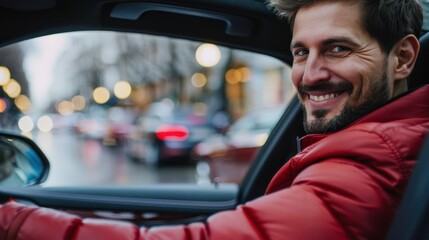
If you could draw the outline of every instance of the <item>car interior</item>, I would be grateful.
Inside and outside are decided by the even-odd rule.
[[[17,1],[8,0],[0,2],[0,21],[6,24],[6,30],[0,32],[0,47],[19,41],[56,33],[86,30],[104,30],[143,33],[204,41],[269,55],[291,64],[292,58],[289,48],[291,37],[289,27],[285,20],[278,19],[266,5],[265,0],[222,0],[210,1],[192,0],[178,1],[172,0],[131,2],[124,0],[107,1],[103,0],[42,0],[38,1],[24,0]],[[18,202],[52,208],[62,209],[86,217],[101,217],[93,211],[147,213],[157,216],[127,219],[139,225],[150,226],[191,223],[197,221],[202,221],[216,212],[233,209],[238,205],[262,196],[271,178],[286,161],[297,153],[296,138],[304,135],[301,107],[298,98],[295,97],[287,108],[265,144],[258,153],[241,186],[216,184],[209,187],[177,185],[119,187],[115,186],[79,187],[42,187],[36,186],[21,188],[8,187],[0,188],[0,202],[5,202],[11,199]],[[389,239],[423,239],[429,237],[429,231],[427,227],[429,212],[429,176],[426,172],[429,155],[429,136],[421,153],[414,174],[389,234]],[[409,90],[428,83],[429,33],[421,37],[421,50],[413,73],[409,82]]]

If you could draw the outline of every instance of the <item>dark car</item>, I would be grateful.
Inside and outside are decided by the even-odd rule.
[[[248,170],[257,152],[265,143],[272,130],[286,108],[281,106],[251,111],[238,119],[222,134],[218,134],[210,137],[195,146],[193,150],[193,157],[198,161],[203,161],[207,163],[209,167],[211,181],[216,183],[223,182],[228,182],[240,184]]]
[[[149,164],[157,165],[163,162],[189,163],[191,149],[198,143],[217,132],[206,116],[198,115],[194,113],[185,107],[177,107],[170,101],[163,102],[155,102],[149,105],[147,108],[136,121],[134,128],[127,140],[127,152],[131,158],[142,161]]]
[[[301,104],[290,81],[290,69],[293,59],[290,49],[291,33],[289,24],[276,16],[272,9],[267,8],[265,0],[181,0],[126,1],[120,0],[42,0],[38,1],[0,1],[0,21],[2,25],[0,37],[0,97],[2,104],[0,111],[0,141],[17,150],[23,164],[13,165],[13,159],[0,164],[14,166],[12,175],[18,177],[14,184],[2,184],[0,190],[0,204],[12,201],[67,211],[83,217],[124,220],[143,226],[166,226],[174,224],[187,224],[206,220],[213,214],[231,209],[264,195],[269,182],[280,168],[300,150],[295,138],[304,134]],[[264,145],[255,153],[247,153],[253,160],[241,183],[200,184],[201,170],[192,166],[183,167],[153,168],[129,160],[130,149],[126,146],[108,147],[93,139],[77,138],[72,130],[39,132],[34,127],[37,123],[26,117],[39,110],[38,115],[57,113],[59,102],[66,102],[68,107],[64,113],[74,115],[94,105],[106,110],[117,107],[145,122],[142,115],[150,104],[167,98],[174,102],[174,106],[190,106],[192,115],[187,115],[186,119],[199,122],[202,115],[213,123],[215,112],[226,112],[234,119],[247,113],[250,109],[263,108],[277,104],[285,104],[285,110],[272,129]],[[127,132],[128,136],[135,134],[137,148],[144,146],[142,133],[152,135],[148,139],[164,139],[166,144],[180,144],[182,139],[193,139],[192,130],[178,121],[155,123],[152,131],[142,131],[140,122]],[[427,34],[414,74],[410,80],[410,89],[428,83],[428,39]],[[400,232],[407,228],[423,226],[418,234],[428,235],[426,208],[410,210],[405,211],[406,215],[420,215],[394,227]],[[147,154],[146,158],[155,163],[159,158],[153,156],[169,156],[162,144],[159,149]],[[429,190],[416,189],[424,194],[413,203],[427,203]],[[77,97],[86,101],[79,107],[72,101]],[[201,140],[206,133],[205,129],[194,137]],[[207,51],[199,46],[216,46]],[[210,53],[200,59],[200,52]],[[117,82],[130,84],[117,87]],[[426,183],[428,174],[422,170]],[[154,149],[142,147],[139,151]],[[15,130],[14,134],[2,130]],[[427,153],[421,160],[427,160]]]

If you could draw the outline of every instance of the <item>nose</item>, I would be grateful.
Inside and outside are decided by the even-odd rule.
[[[305,65],[303,77],[302,82],[306,85],[313,86],[311,85],[316,85],[321,82],[329,80],[330,75],[328,70],[327,68],[327,64],[326,60],[322,56],[315,54],[309,54]]]

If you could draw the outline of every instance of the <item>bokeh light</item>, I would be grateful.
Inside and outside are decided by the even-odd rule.
[[[227,71],[225,75],[226,81],[230,84],[235,84],[239,83],[242,76],[241,77],[241,72],[235,69],[231,69]]]
[[[1,98],[0,99],[0,113],[1,113],[5,112],[8,106],[7,101],[5,99]]]
[[[238,69],[239,73],[240,71],[241,77],[240,81],[242,82],[246,82],[248,81],[250,77],[251,71],[248,67],[242,67]]]
[[[8,68],[3,66],[0,66],[0,86],[1,86],[5,84],[9,81],[10,77],[10,72]]]
[[[71,99],[72,107],[75,111],[79,111],[83,110],[86,106],[86,101],[85,97],[78,95],[76,96],[75,96]]]
[[[202,102],[198,102],[194,104],[193,105],[193,112],[197,115],[207,115],[208,111],[208,107],[207,104],[206,104]]]
[[[14,99],[15,104],[20,111],[25,113],[29,111],[31,108],[31,102],[29,98],[25,95],[20,95]]]
[[[236,84],[240,82],[247,82],[249,79],[251,72],[249,68],[245,67],[242,67],[238,68],[234,68],[230,69],[226,72],[225,77],[226,81],[230,84]]]
[[[197,61],[201,66],[206,67],[212,67],[219,63],[219,62],[221,58],[221,53],[219,49],[216,45],[206,43],[201,45],[197,48],[195,56]]]
[[[20,118],[18,122],[18,126],[21,131],[25,133],[28,133],[32,131],[34,127],[34,124],[32,118],[28,116],[24,116]]]
[[[192,76],[191,81],[192,85],[195,87],[200,88],[206,85],[207,81],[207,79],[205,75],[201,73],[196,73]]]
[[[47,115],[44,115],[38,119],[37,124],[38,129],[42,132],[50,132],[53,128],[53,122],[51,118]]]
[[[120,81],[116,83],[114,87],[114,93],[116,97],[120,99],[124,99],[128,98],[131,94],[132,88],[130,84],[126,81]]]
[[[66,100],[58,103],[56,107],[57,107],[57,112],[64,116],[72,114],[74,111],[73,106],[71,102],[72,101],[66,101]]]
[[[93,98],[95,102],[99,104],[103,104],[107,102],[110,98],[110,93],[108,89],[104,87],[97,87],[93,92]]]
[[[14,79],[10,79],[7,83],[3,85],[3,89],[10,98],[14,98],[18,97],[21,93],[21,87],[19,83],[15,80]]]

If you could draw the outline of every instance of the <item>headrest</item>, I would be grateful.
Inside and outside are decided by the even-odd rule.
[[[425,34],[420,38],[420,51],[413,71],[408,80],[408,87],[409,89],[413,89],[420,86],[424,84],[428,84],[429,82],[429,32]]]

